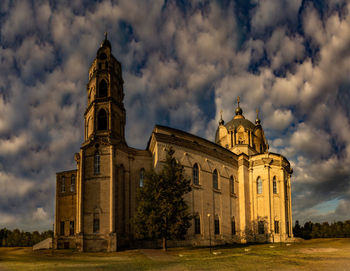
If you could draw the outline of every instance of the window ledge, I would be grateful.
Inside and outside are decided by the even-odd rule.
[[[234,198],[237,198],[237,194],[235,193],[230,193],[230,196]]]
[[[192,188],[198,189],[202,189],[202,185],[198,184],[191,184]]]
[[[213,192],[218,193],[222,194],[220,193],[222,193],[220,189],[213,188]]]

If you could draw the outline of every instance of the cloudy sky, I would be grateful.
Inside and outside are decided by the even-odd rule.
[[[0,227],[17,228],[28,230],[44,230],[52,228],[54,212],[55,172],[75,168],[73,154],[78,151],[83,139],[83,114],[87,99],[85,89],[88,78],[88,68],[95,56],[104,32],[108,31],[114,56],[122,63],[127,116],[126,135],[129,146],[143,149],[155,123],[174,127],[213,140],[222,108],[224,121],[230,121],[234,114],[236,96],[240,96],[245,118],[255,120],[255,109],[259,108],[263,126],[270,145],[270,151],[281,153],[290,160],[294,171],[292,180],[293,220],[331,221],[349,219],[350,199],[350,6],[346,0],[280,0],[166,1],[157,0],[141,1],[131,0],[109,1],[49,1],[27,0],[14,1],[0,0]]]

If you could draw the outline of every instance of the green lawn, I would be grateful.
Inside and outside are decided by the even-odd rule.
[[[111,253],[81,253],[68,250],[49,251],[42,251],[34,252],[29,248],[0,248],[0,270],[86,270],[179,270],[294,270],[350,270],[350,239],[317,239],[288,245],[284,244],[262,244],[232,247],[218,247],[213,250],[213,254],[209,254],[209,248],[171,248],[166,254],[159,250],[133,250]]]

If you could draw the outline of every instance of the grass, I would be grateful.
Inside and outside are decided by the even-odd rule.
[[[0,248],[0,270],[82,270],[86,271],[93,270],[172,270],[180,271],[185,270],[350,270],[350,239],[317,239],[291,244],[257,244],[253,245],[217,247],[213,250],[214,254],[209,254],[209,248],[171,248],[166,254],[159,250],[132,250],[110,253],[82,253],[69,250],[43,251],[34,252],[29,248]]]

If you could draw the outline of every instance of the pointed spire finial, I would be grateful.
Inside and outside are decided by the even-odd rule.
[[[104,34],[104,39],[101,43],[101,46],[99,47],[110,47],[108,48],[112,49],[111,46],[111,45],[107,38],[108,35],[106,31]]]
[[[224,124],[224,120],[222,119],[222,115],[223,111],[221,109],[220,111],[220,118],[219,125],[223,125]]]
[[[237,104],[239,108],[240,99],[239,95],[238,97],[237,95]]]
[[[260,121],[259,117],[258,113],[259,115],[259,110],[257,107],[256,112],[256,118],[255,123],[256,125],[260,125],[261,121]]]

